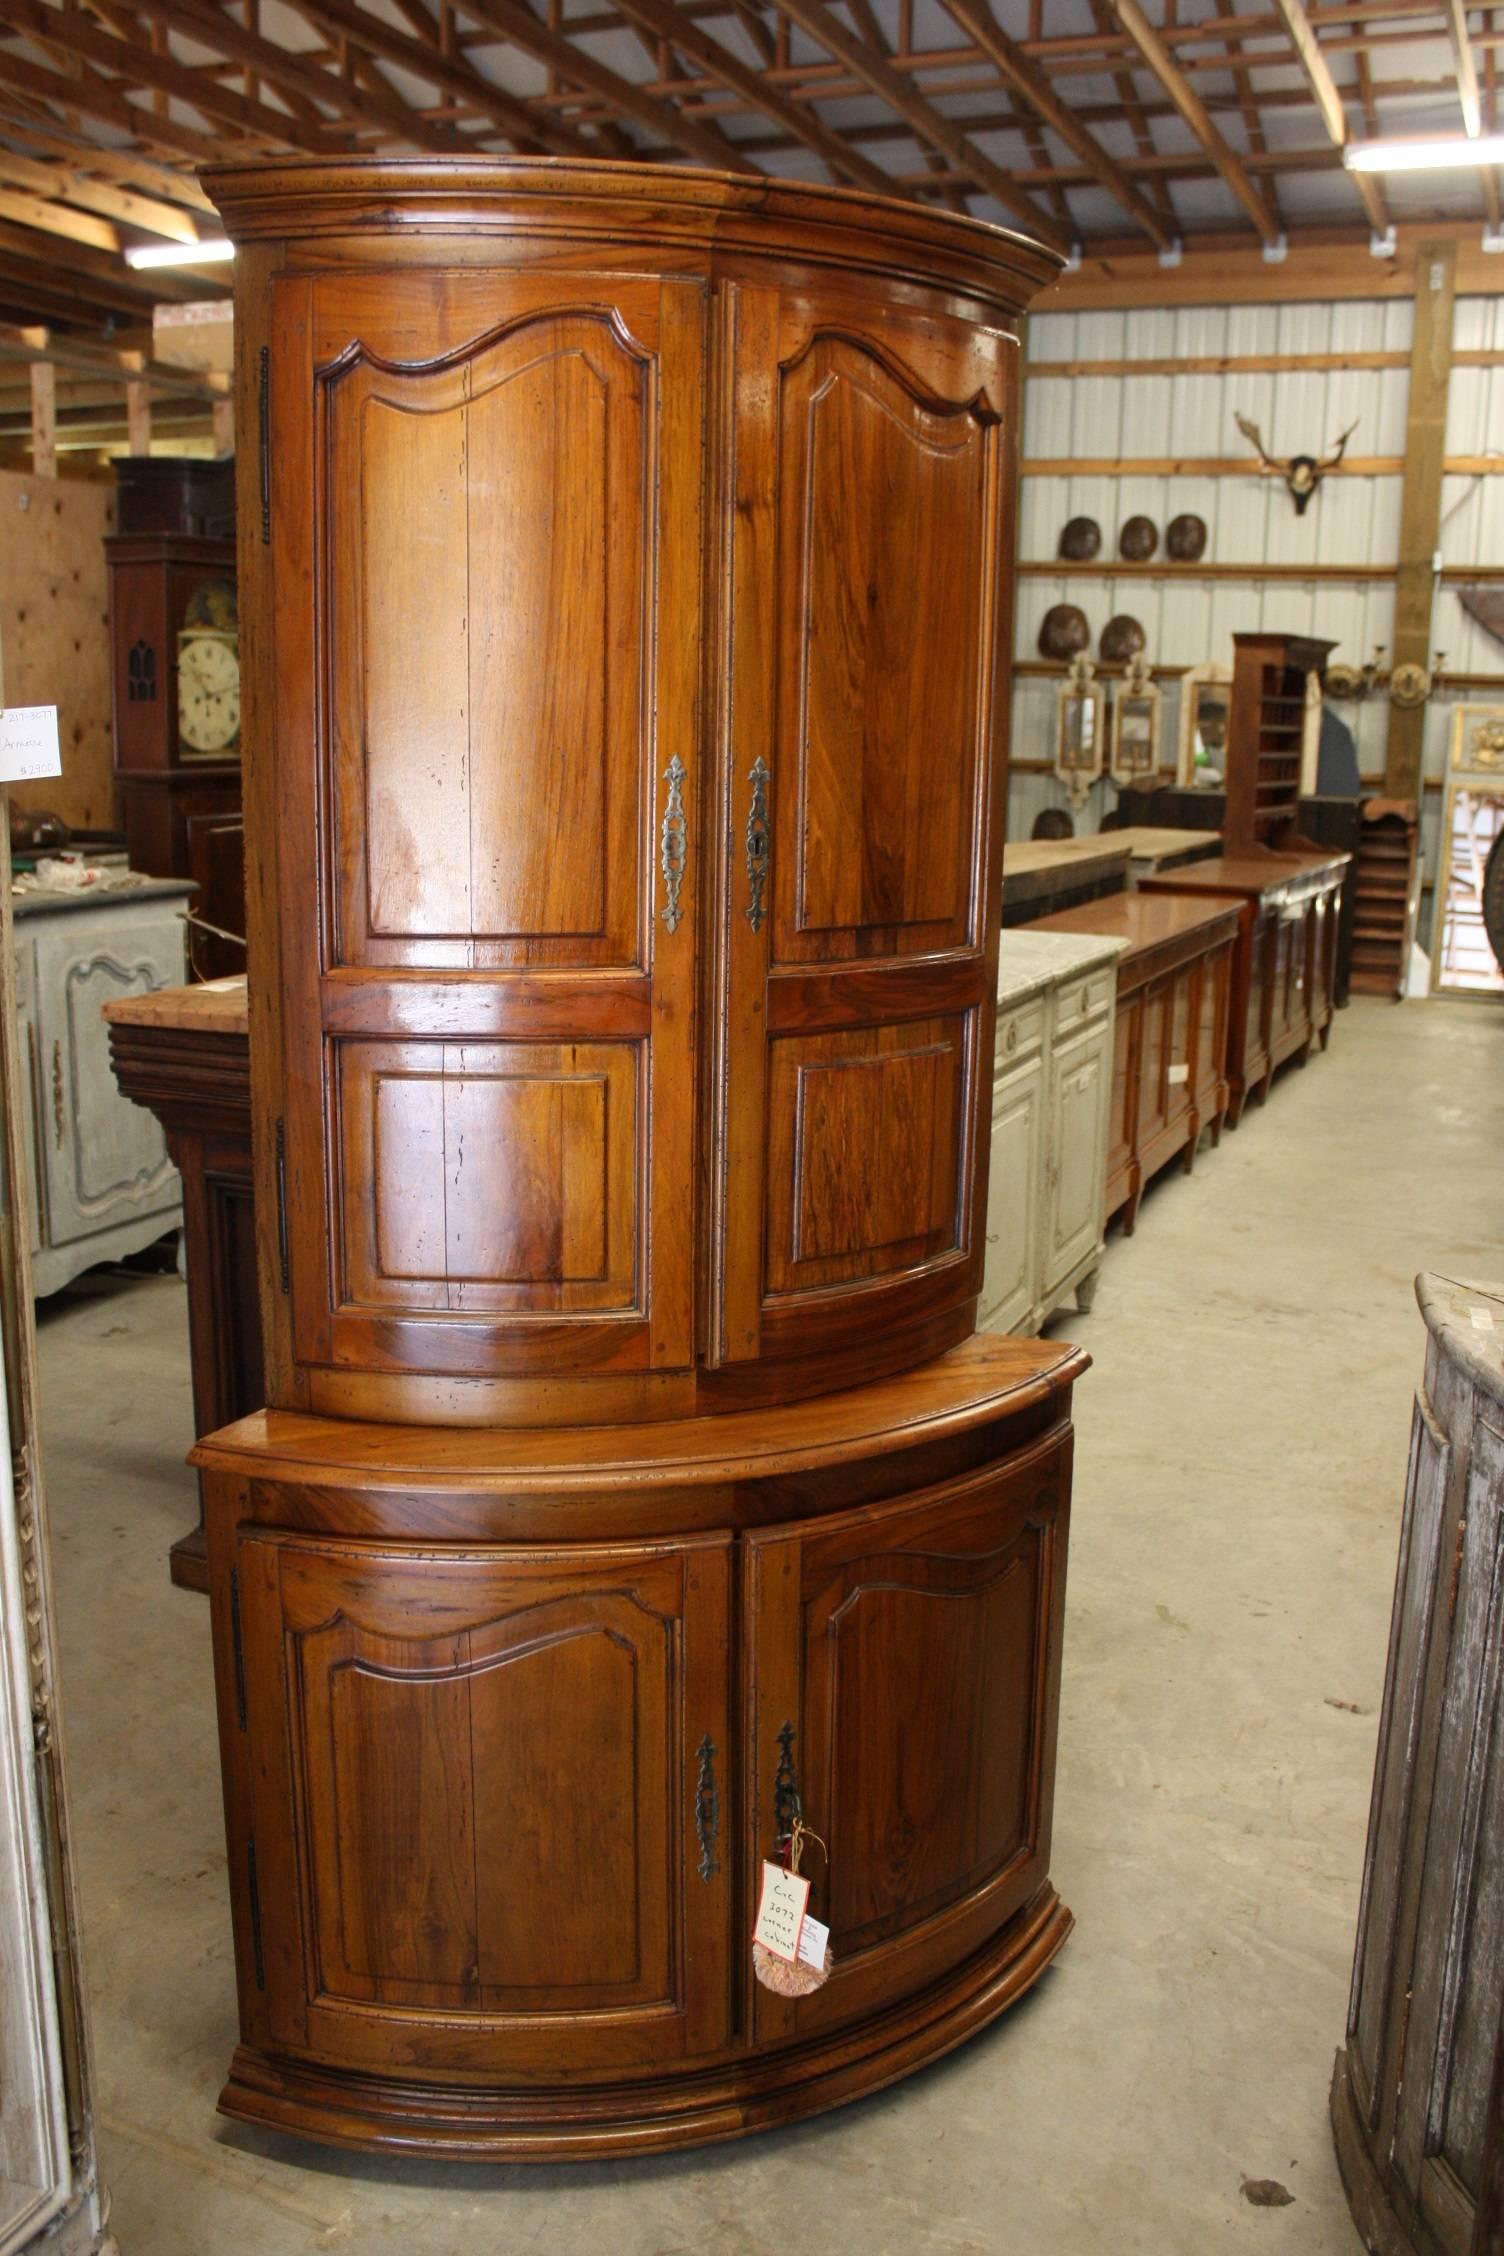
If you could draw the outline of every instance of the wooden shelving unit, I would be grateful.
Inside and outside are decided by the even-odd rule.
[[[1229,854],[1260,847],[1280,850],[1297,842],[1308,676],[1323,669],[1333,643],[1277,633],[1234,636],[1234,676],[1230,711],[1224,837]]]
[[[1356,894],[1350,986],[1356,992],[1397,996],[1401,991],[1415,909],[1415,883],[1418,830],[1417,807],[1415,801],[1374,798],[1363,804],[1355,877]]]

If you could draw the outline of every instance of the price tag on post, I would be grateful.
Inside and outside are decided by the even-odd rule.
[[[56,705],[10,707],[0,711],[0,783],[20,782],[62,774],[57,709]]]
[[[762,1867],[762,1889],[754,1931],[754,1941],[761,1944],[771,1954],[789,1964],[797,1964],[811,1883],[800,1875],[765,1860]]]

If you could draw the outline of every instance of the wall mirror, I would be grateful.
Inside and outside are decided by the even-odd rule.
[[[1224,774],[1232,689],[1232,667],[1228,664],[1209,662],[1188,671],[1182,678],[1180,696],[1180,725],[1176,783],[1185,788],[1202,784],[1220,789]]]

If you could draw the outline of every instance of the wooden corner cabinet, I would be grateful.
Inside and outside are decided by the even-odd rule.
[[[1067,1932],[1046,1871],[1073,1353],[972,1338],[985,1252],[1019,397],[1017,315],[1056,262],[1004,230],[863,195],[638,165],[485,160],[272,164],[209,176],[237,256],[239,462],[240,601],[245,630],[252,1110],[268,1412],[201,1444],[244,2037],[224,2105],[314,2135],[420,2151],[529,2156],[686,2144],[827,2106],[931,2058],[1019,1994]],[[751,1984],[749,1948],[759,1872],[799,1804],[831,1853],[814,1898],[834,1937],[831,1979],[797,2007]]]

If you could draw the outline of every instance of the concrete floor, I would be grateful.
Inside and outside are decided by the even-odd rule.
[[[223,2125],[213,2106],[235,2029],[205,1605],[167,1584],[165,1550],[193,1515],[183,1291],[175,1280],[96,1277],[42,1311],[42,1366],[74,1818],[94,2012],[102,2160],[123,2256],[256,2256],[348,2247],[376,2256],[609,2247],[613,2256],[813,2256],[859,2248],[864,2256],[1205,2256],[1210,2249],[1296,2256],[1358,2256],[1327,2138],[1325,2091],[1344,2016],[1410,1412],[1424,1345],[1410,1280],[1423,1265],[1464,1277],[1504,1277],[1504,1012],[1466,1005],[1357,1003],[1338,1020],[1330,1054],[1295,1072],[1187,1179],[1173,1173],[1147,1196],[1134,1240],[1112,1243],[1094,1313],[1062,1323],[1097,1359],[1082,1385],[1054,1868],[1079,1930],[1033,1998],[949,2060],[891,2092],[781,2135],[642,2165],[480,2171],[343,2157]],[[1281,2181],[1289,2206],[1251,2207],[1243,2179]]]

